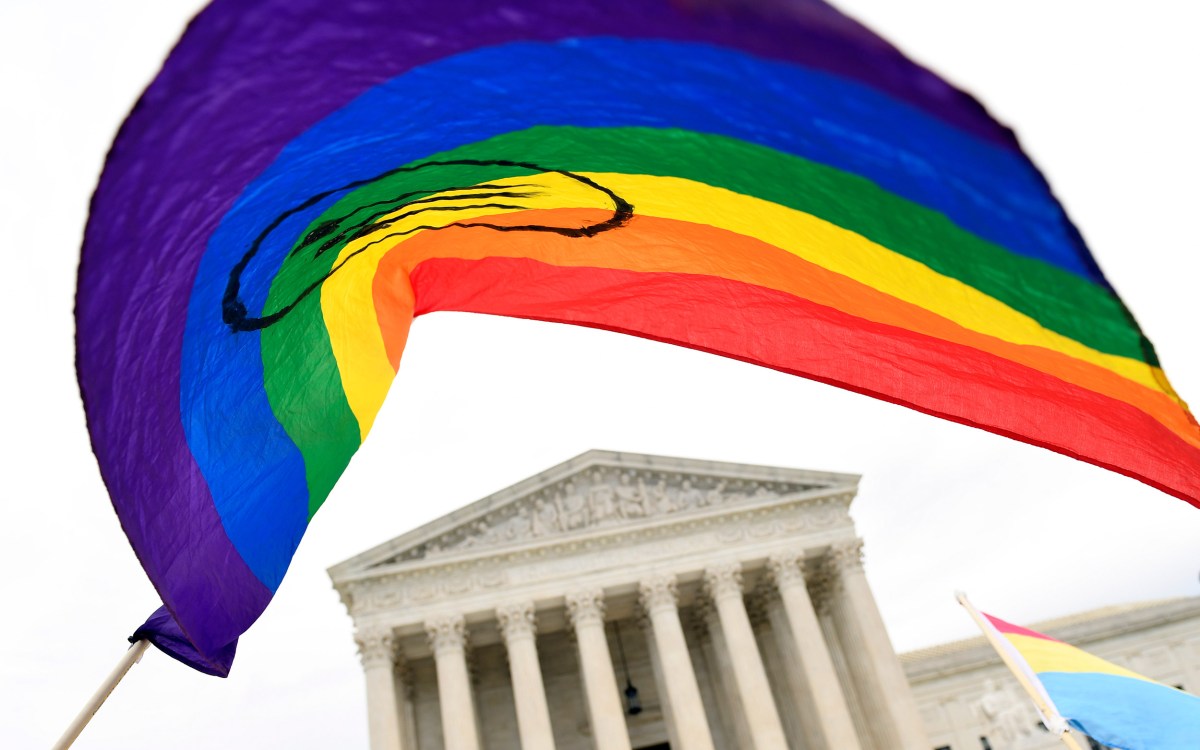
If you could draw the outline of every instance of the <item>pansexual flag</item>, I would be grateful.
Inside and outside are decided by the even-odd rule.
[[[1123,750],[1181,750],[1185,748],[1200,748],[1200,698],[1128,670],[1061,641],[981,612],[994,645],[1008,651],[1010,665],[1014,664],[1041,694],[1046,703],[1072,727],[1109,746]]]

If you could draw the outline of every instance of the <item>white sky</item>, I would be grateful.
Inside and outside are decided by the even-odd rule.
[[[79,741],[77,748],[293,748],[366,747],[364,691],[348,618],[330,586],[325,567],[592,447],[864,474],[853,514],[867,543],[869,576],[897,648],[904,650],[973,634],[970,621],[951,600],[954,588],[965,588],[978,606],[1020,623],[1136,599],[1200,594],[1200,510],[1129,480],[1041,450],[742,363],[592,330],[454,314],[423,317],[415,326],[399,377],[373,434],[309,531],[274,604],[242,640],[231,679],[201,676],[153,651],[136,667]],[[0,496],[0,747],[48,747],[119,657],[126,637],[158,603],[118,527],[91,457],[73,373],[72,304],[75,265],[88,199],[114,131],[199,3],[195,2],[5,0],[0,6],[0,211],[13,265],[1,284],[7,355],[2,369],[4,490]],[[1138,5],[1059,0],[844,0],[841,5],[933,68],[975,93],[1018,132],[1081,227],[1100,263],[1152,338],[1179,392],[1200,402],[1200,351],[1196,347],[1200,151],[1196,105],[1200,6],[1171,0],[1145,0]]]

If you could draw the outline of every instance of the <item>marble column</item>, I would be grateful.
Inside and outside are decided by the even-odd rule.
[[[675,717],[681,750],[713,750],[713,743],[694,670],[678,613],[676,584],[674,575],[659,575],[640,582],[641,605],[651,623],[651,629],[665,675],[669,702]]]
[[[869,722],[845,656],[845,652],[833,613],[834,607],[835,573],[828,564],[821,563],[816,567],[809,581],[808,589],[827,648],[852,719],[862,750],[878,750],[869,731]]]
[[[795,670],[798,663],[779,597],[765,575],[760,578],[759,587],[745,595],[746,606],[761,656],[790,747],[805,750],[824,750],[817,732],[810,729],[816,725],[816,718],[806,713],[805,702],[809,697],[800,695]]]
[[[817,746],[832,750],[859,750],[860,745],[853,725],[849,708],[842,692],[832,659],[809,595],[802,568],[803,555],[794,553],[781,553],[770,556],[768,570],[779,596],[793,648],[789,649],[797,662],[789,672],[797,682],[797,694],[806,703],[802,714],[813,719],[819,738]]]
[[[479,750],[480,746],[466,653],[466,632],[464,618],[460,615],[447,615],[426,621],[425,627],[435,659],[439,700],[445,750]]]
[[[656,694],[667,730],[668,738],[669,747],[679,747],[678,729],[674,713],[671,708],[666,686],[667,677],[664,671],[654,640],[649,619],[643,614],[637,618],[639,627],[644,638],[654,680]]]
[[[705,570],[705,589],[717,612],[731,656],[734,678],[746,716],[755,750],[787,750],[787,741],[742,595],[741,564],[734,562],[711,567]]]
[[[398,652],[396,656],[396,690],[400,705],[401,725],[401,746],[407,750],[416,750],[420,747],[417,732],[417,725],[415,700],[415,688],[413,672],[402,652]]]
[[[732,657],[715,607],[711,601],[702,598],[693,609],[703,629],[704,640],[697,639],[701,644],[701,650],[717,694],[718,713],[721,719],[721,729],[728,734],[734,748],[749,748],[753,743],[746,715],[733,674]]]
[[[536,622],[532,602],[522,602],[501,607],[495,610],[507,650],[522,750],[554,750],[554,740],[547,700],[536,645]]]
[[[394,637],[389,628],[358,630],[355,639],[366,676],[369,744],[370,750],[416,750],[405,747],[397,694],[395,668],[397,652]]]
[[[566,596],[567,611],[575,632],[590,721],[596,750],[630,750],[631,746],[623,708],[605,632],[603,591],[591,590]]]
[[[839,633],[843,638],[844,654],[854,678],[878,748],[905,750],[926,750],[930,745],[913,694],[888,635],[866,579],[862,564],[862,540],[832,545],[828,561],[836,573],[833,597],[833,612]]]

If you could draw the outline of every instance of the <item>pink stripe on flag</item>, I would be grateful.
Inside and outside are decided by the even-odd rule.
[[[1000,633],[1021,635],[1044,639],[1050,641],[1056,641],[1058,640],[1045,635],[1011,623],[983,612],[980,612]]]

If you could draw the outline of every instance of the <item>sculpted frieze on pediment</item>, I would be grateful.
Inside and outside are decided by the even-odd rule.
[[[444,564],[435,558],[414,569],[399,568],[368,580],[350,582],[339,587],[343,602],[355,617],[371,612],[396,611],[455,598],[525,586],[537,586],[614,569],[627,568],[632,555],[644,566],[667,560],[679,560],[733,546],[747,546],[759,551],[766,540],[790,539],[802,549],[806,544],[824,549],[832,536],[851,526],[845,508],[850,499],[850,493],[838,493],[806,501],[801,505],[783,505],[763,508],[749,507],[742,512],[715,517],[703,515],[681,520],[681,524],[639,526],[614,535],[567,537],[547,547],[515,547],[499,550],[496,555],[464,561],[447,557]]]
[[[729,508],[774,500],[801,492],[822,489],[824,485],[766,481],[610,467],[594,467],[535,491],[515,501],[409,549],[388,560],[384,564],[438,557],[477,549],[520,545],[579,532],[637,524],[666,517],[703,512],[716,507]]]

